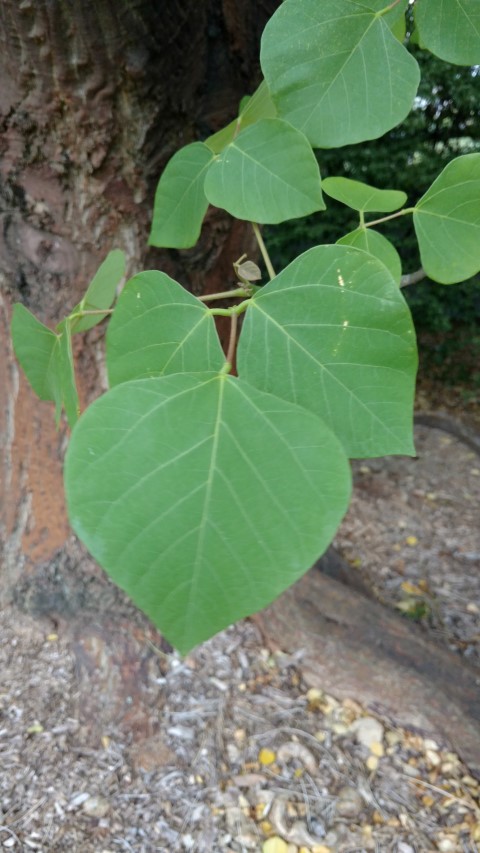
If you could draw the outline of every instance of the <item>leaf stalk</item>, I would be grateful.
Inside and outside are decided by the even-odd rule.
[[[368,222],[364,223],[365,227],[371,227],[404,215],[412,213],[415,211],[415,207],[409,207],[396,212],[384,217]]]
[[[245,297],[245,288],[236,288],[230,290],[217,293],[210,294],[206,294],[202,296],[198,297],[199,301],[206,302],[225,299],[232,298],[240,298]]]
[[[261,253],[270,278],[271,279],[275,278],[276,274],[272,264],[259,227],[257,223],[252,222],[252,227]]]

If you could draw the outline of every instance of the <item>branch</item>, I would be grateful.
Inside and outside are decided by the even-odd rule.
[[[400,285],[401,288],[417,283],[427,277],[423,268],[419,268],[419,269],[412,273],[403,275],[401,276]]]

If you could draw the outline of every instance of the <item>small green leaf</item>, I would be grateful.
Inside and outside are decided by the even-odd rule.
[[[179,372],[201,372],[221,369],[225,361],[213,319],[205,305],[168,276],[160,271],[147,271],[137,275],[130,280],[122,291],[107,331],[106,342],[108,376],[111,386],[130,380]]]
[[[432,279],[444,284],[457,283],[469,278],[480,270],[480,153],[465,155],[452,160],[445,168],[417,204],[414,211],[413,219],[420,250],[422,265],[427,275]]]
[[[342,177],[328,177],[323,180],[322,188],[327,195],[356,210],[366,212],[391,212],[403,207],[408,196],[403,191],[379,189],[370,186],[362,182]]]
[[[385,266],[366,252],[351,247],[334,245],[313,248],[296,259],[276,277],[254,295],[247,309],[238,346],[237,363],[239,377],[257,387],[298,404],[322,417],[342,442],[348,455],[354,457],[370,457],[391,454],[410,454],[414,452],[412,433],[414,386],[417,361],[414,330],[409,310],[398,286]]]
[[[57,415],[57,426],[58,424],[59,416],[62,406],[64,407],[70,428],[73,428],[80,414],[78,395],[75,378],[71,338],[71,332],[70,323],[68,318],[60,324],[59,328],[57,358],[58,358],[58,371],[59,381],[56,393]]]
[[[277,118],[277,113],[276,108],[273,102],[266,82],[263,80],[257,89],[244,106],[240,108],[239,120],[242,129],[262,119]]]
[[[320,147],[336,147],[379,137],[403,120],[411,109],[420,78],[418,64],[392,32],[389,24],[397,20],[382,12],[383,0],[284,0],[267,24],[262,37],[261,58],[262,69],[278,114],[306,134],[312,145]]]
[[[361,227],[337,240],[337,244],[344,245],[349,245],[364,250],[380,260],[387,268],[397,283],[400,284],[402,272],[401,260],[397,251],[390,241],[381,234],[371,228]]]
[[[414,11],[416,24],[422,46],[445,61],[460,65],[480,65],[480,5],[479,0],[423,0],[415,4]]]
[[[90,284],[82,301],[74,310],[72,314],[83,311],[96,311],[110,308],[114,301],[117,287],[125,274],[125,255],[123,251],[117,249],[110,252],[100,266]],[[105,318],[107,314],[93,316],[89,315],[73,319],[71,323],[71,329],[73,333],[83,332],[95,326]]]
[[[15,354],[32,388],[41,400],[54,400],[54,389],[52,383],[52,368],[55,358],[57,335],[42,323],[21,304],[14,304],[11,328],[12,338]]]
[[[276,109],[272,101],[265,81],[262,82],[252,96],[245,96],[241,101],[239,107],[239,116],[231,122],[224,128],[208,138],[205,143],[213,153],[220,154],[235,138],[241,130],[261,119],[268,118],[275,118],[277,114]]]
[[[237,218],[271,224],[302,216],[325,208],[322,197],[320,175],[317,161],[305,136],[286,122],[276,119],[263,119],[243,130],[212,164],[208,170],[205,182],[205,193],[211,204],[223,208]]]
[[[195,142],[181,149],[171,158],[160,179],[155,196],[153,220],[149,241],[150,245],[172,248],[188,248],[194,246],[199,237],[202,223],[208,206],[203,187],[206,171],[214,156],[209,147],[202,142]]]
[[[329,544],[348,505],[351,475],[342,447],[320,419],[305,410],[259,391],[232,376],[176,374],[172,376],[123,383],[95,401],[77,423],[67,452],[65,474],[68,508],[72,527],[112,578],[154,622],[168,640],[184,653],[232,622],[263,608],[305,572]]]
[[[236,135],[239,129],[238,118],[234,118],[228,125],[206,139],[205,144],[213,154],[218,154],[222,152],[226,146],[232,142]]]
[[[31,386],[40,399],[55,402],[56,422],[58,427],[62,410],[65,406],[69,426],[73,426],[79,415],[78,397],[75,382],[71,344],[71,332],[68,318],[58,325],[58,335],[39,322],[22,304],[15,304],[12,321],[12,338],[16,356]]]

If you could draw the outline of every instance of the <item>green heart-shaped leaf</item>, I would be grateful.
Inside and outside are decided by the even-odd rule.
[[[392,212],[402,207],[408,197],[403,191],[378,189],[358,181],[342,177],[330,177],[323,180],[322,187],[326,194],[346,205],[358,211],[369,212]]]
[[[57,427],[64,407],[69,424],[72,428],[79,415],[79,405],[74,372],[71,342],[71,330],[68,318],[60,323],[55,334],[45,326],[21,304],[16,304],[13,311],[12,324],[12,339],[16,356],[31,386],[40,399],[55,402]]]
[[[322,197],[319,167],[310,145],[304,135],[286,122],[276,119],[263,119],[246,128],[223,151],[209,167],[205,181],[205,193],[211,204],[223,208],[237,218],[263,223],[277,223],[325,208]]]
[[[173,376],[130,382],[117,386],[90,406],[74,430],[66,457],[65,476],[70,522],[92,554],[180,651],[185,652],[232,622],[262,608],[301,576],[327,547],[347,507],[350,490],[350,472],[342,447],[320,419],[303,409],[263,393],[231,376],[178,374]]]
[[[128,282],[121,294],[108,328],[106,346],[109,381],[111,386],[130,380],[181,372],[204,372],[210,370],[220,370],[225,360],[213,319],[205,305],[167,275],[159,271],[147,271],[137,275]]]
[[[54,400],[53,375],[52,371],[55,360],[57,341],[57,335],[42,323],[21,304],[14,304],[11,328],[12,338],[15,354],[31,386],[39,398],[43,400]]]
[[[351,247],[335,245],[314,247],[296,259],[274,279],[255,294],[247,310],[238,346],[237,361],[239,376],[253,385],[299,404],[321,416],[342,442],[349,456],[364,457],[391,454],[413,454],[412,422],[415,375],[417,362],[414,330],[409,310],[396,282],[383,264],[365,252]]]
[[[480,154],[470,154],[456,158],[449,163],[416,205],[413,215],[414,225],[419,245],[422,265],[427,275],[434,280],[444,284],[461,282],[476,274],[480,268]]]
[[[206,172],[215,155],[205,143],[197,142],[181,148],[169,161],[160,179],[155,196],[153,219],[149,241],[150,245],[172,248],[188,248],[195,245],[200,234],[202,222],[208,206],[203,187]]]
[[[78,306],[73,310],[72,315],[84,311],[99,311],[110,309],[115,297],[117,287],[125,274],[125,255],[123,251],[117,249],[111,251],[107,256],[98,269],[88,288],[84,297]],[[86,315],[82,317],[71,317],[71,331],[75,333],[86,331],[98,324],[108,315],[104,314]]]
[[[267,24],[262,38],[261,57],[262,69],[278,114],[305,133],[313,146],[336,147],[379,137],[404,119],[410,111],[419,83],[420,75],[417,63],[391,31],[389,17],[381,7],[386,3],[370,0],[285,0]]]

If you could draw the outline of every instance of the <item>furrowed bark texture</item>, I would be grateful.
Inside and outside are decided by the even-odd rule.
[[[198,246],[190,251],[164,253],[146,248],[156,180],[171,155],[182,145],[213,133],[234,116],[239,99],[258,84],[259,36],[279,0],[222,0],[95,0],[5,0],[0,6],[0,481],[2,561],[0,600],[31,598],[29,609],[70,611],[75,597],[70,576],[66,587],[62,579],[66,567],[84,561],[70,537],[64,506],[61,466],[67,438],[65,428],[55,432],[51,405],[37,401],[14,361],[8,330],[13,302],[20,301],[51,327],[77,302],[99,263],[113,246],[126,249],[130,274],[142,268],[163,268],[196,294],[224,289],[233,278],[231,263],[252,246],[248,228],[211,209]],[[101,361],[103,329],[75,339],[83,405],[102,389]]]

